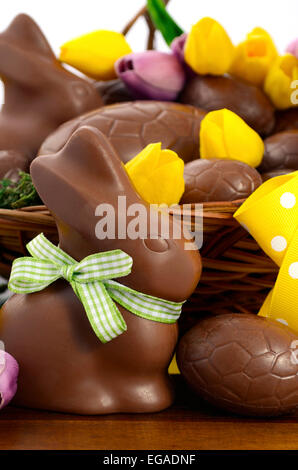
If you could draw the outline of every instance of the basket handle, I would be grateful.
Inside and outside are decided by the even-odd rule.
[[[132,28],[140,17],[143,16],[146,22],[148,29],[147,50],[153,50],[155,47],[155,37],[156,29],[152,21],[147,9],[146,5],[140,9],[135,15],[126,25],[123,29],[122,33],[125,37]],[[170,0],[163,0],[165,4],[165,6],[167,6]]]

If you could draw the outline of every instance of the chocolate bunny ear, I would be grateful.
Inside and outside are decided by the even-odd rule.
[[[57,154],[37,157],[31,165],[31,173],[34,184],[44,203],[62,220],[68,220],[71,212],[79,211],[83,207],[89,207],[94,217],[94,210],[97,205],[105,202],[117,207],[117,196],[126,195],[131,202],[141,201],[132,186],[122,163],[108,139],[98,130],[92,127],[84,126],[75,131],[63,148]]]
[[[14,19],[5,31],[0,34],[0,40],[24,50],[28,52],[34,52],[50,59],[55,59],[55,56],[47,40],[38,26],[32,18],[25,14],[20,14],[14,18]]]

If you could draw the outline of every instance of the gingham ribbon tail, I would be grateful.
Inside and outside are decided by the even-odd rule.
[[[101,342],[105,343],[120,335],[127,330],[126,324],[119,310],[114,301],[133,313],[143,318],[164,323],[174,323],[179,318],[183,302],[172,302],[135,291],[112,280],[128,275],[131,271],[133,261],[131,257],[121,250],[116,250],[94,254],[78,262],[71,257],[62,250],[51,243],[44,235],[40,234],[26,246],[32,257],[19,258],[14,261],[8,286],[11,291],[21,294],[26,294],[41,291],[60,278],[67,280],[71,285],[75,293],[82,303],[84,307],[91,326]]]

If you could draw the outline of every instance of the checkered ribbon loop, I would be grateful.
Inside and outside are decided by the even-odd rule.
[[[60,278],[63,278],[70,283],[75,293],[82,303],[94,332],[103,343],[110,341],[123,333],[128,328],[119,310],[114,301],[136,315],[147,319],[164,323],[173,323],[179,318],[183,302],[172,302],[135,291],[113,280],[128,275],[131,271],[133,261],[131,257],[121,250],[116,250],[94,254],[78,262],[50,242],[44,235],[40,234],[26,246],[32,257],[19,258],[14,261],[8,286],[11,291],[21,294],[26,294],[41,291]]]

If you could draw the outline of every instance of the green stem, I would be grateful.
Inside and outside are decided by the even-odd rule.
[[[175,38],[183,34],[183,30],[180,28],[167,11],[165,5],[162,0],[147,0],[147,8],[151,18],[156,28],[160,31],[164,38],[167,44],[170,45]]]

